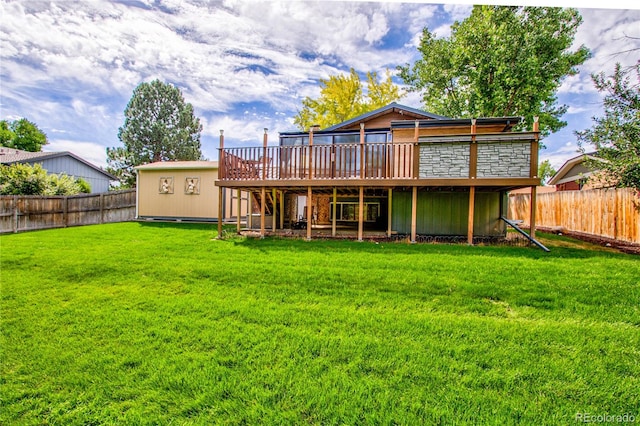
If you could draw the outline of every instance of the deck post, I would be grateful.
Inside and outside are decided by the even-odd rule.
[[[476,135],[477,129],[476,124],[476,120],[474,117],[471,121],[471,139],[469,153],[469,178],[474,180],[477,176],[477,168],[478,146],[476,140]]]
[[[531,186],[531,193],[530,198],[531,196],[530,207],[530,237],[535,239],[535,233],[536,229],[535,225],[536,217],[537,193],[537,186]]]
[[[253,196],[254,198],[253,192],[248,192],[247,207],[247,228],[249,229],[253,229],[253,220],[252,216],[253,210]]]
[[[533,128],[533,132],[535,133],[533,142],[531,143],[530,154],[530,177],[534,178],[538,178],[538,169],[539,167],[538,162],[539,140],[539,121],[538,117],[534,117]]]
[[[237,192],[237,224],[236,222],[237,228],[237,233],[240,233],[241,227],[241,207],[242,203],[241,194],[241,190],[238,189]]]
[[[534,117],[533,128],[533,133],[535,131],[534,140],[531,145],[531,154],[530,177],[534,178],[538,178],[538,158],[539,142],[538,144],[539,136],[539,121],[538,117]],[[536,219],[537,197],[537,186],[531,186],[530,215],[530,234],[531,238],[535,239],[535,234],[536,228],[535,223]]]
[[[223,213],[222,211],[223,205],[222,201],[224,188],[221,186],[219,187],[218,196],[218,215],[217,222],[218,234],[217,238],[222,240],[222,217]]]
[[[333,187],[333,195],[332,216],[332,237],[336,237],[336,231],[337,217],[336,212],[337,214],[337,187]]]
[[[260,223],[260,235],[262,238],[264,237],[266,232],[265,229],[265,224],[266,202],[266,188],[262,186],[261,191],[261,203],[260,210],[261,208]]]
[[[360,137],[359,141],[360,145],[360,178],[364,180],[365,174],[366,163],[365,154],[365,123],[360,123]]]
[[[266,180],[267,162],[267,155],[268,133],[268,128],[264,128],[263,142],[263,146],[262,163],[260,167],[262,168],[262,172],[261,176],[262,180]]]
[[[308,185],[307,198],[307,240],[311,240],[312,230],[312,208],[313,210],[312,201],[312,187]]]
[[[309,146],[308,161],[309,167],[308,165],[309,174],[308,178],[313,180],[313,145],[314,131],[314,127],[312,126],[309,130]]]
[[[224,164],[224,130],[220,128],[219,145],[219,157],[218,178],[222,179],[226,178],[227,171],[226,170]]]
[[[360,185],[359,190],[359,200],[358,223],[358,241],[363,241],[363,234],[364,212],[364,187]]]
[[[411,217],[411,238],[410,243],[416,243],[417,225],[417,186],[412,186],[412,194]]]
[[[389,187],[388,192],[388,224],[387,235],[390,239],[392,232],[392,199],[393,189]]]
[[[419,162],[420,158],[419,133],[419,121],[415,120],[414,140],[414,144],[412,152],[411,175],[412,179],[419,179]]]
[[[280,208],[280,213],[279,217],[280,225],[280,229],[284,229],[284,216],[285,208],[284,197],[285,193],[284,191],[280,191],[280,204],[279,202]]]
[[[276,217],[277,219],[277,192],[276,187],[272,188],[272,205],[273,203],[272,212],[272,216],[273,214],[272,221],[272,231],[275,232],[277,228]]]
[[[467,242],[469,245],[473,245],[473,237],[474,221],[475,199],[475,186],[470,186],[469,199],[468,221],[467,238]]]

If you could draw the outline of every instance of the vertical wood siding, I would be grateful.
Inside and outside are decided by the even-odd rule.
[[[418,194],[417,215],[417,233],[421,235],[446,236],[463,236],[467,235],[469,200],[469,192],[422,192]],[[476,192],[474,208],[474,236],[500,236],[506,233],[505,223],[500,220],[501,210],[500,192]],[[397,232],[403,234],[409,233],[411,228],[411,192],[402,192],[398,191],[393,194],[392,223],[392,229]]]

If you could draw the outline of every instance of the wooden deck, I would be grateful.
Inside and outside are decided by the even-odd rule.
[[[420,136],[417,122],[413,142],[365,142],[364,126],[360,128],[360,143],[313,143],[313,132],[309,132],[308,141],[305,145],[268,146],[266,132],[262,147],[225,148],[222,133],[220,142],[218,179],[215,183],[220,189],[231,188],[253,194],[261,216],[260,236],[284,228],[283,219],[286,215],[283,199],[287,196],[305,196],[309,201],[319,194],[332,194],[332,205],[337,204],[338,196],[357,198],[358,210],[356,237],[360,241],[365,237],[364,220],[365,193],[369,194],[373,191],[385,191],[388,202],[386,237],[393,235],[391,201],[394,193],[409,194],[410,211],[401,213],[410,216],[411,230],[410,240],[415,243],[417,234],[417,205],[421,202],[419,192],[437,190],[467,192],[468,210],[467,237],[470,244],[473,240],[474,212],[477,191],[503,192],[511,189],[538,186],[538,141],[539,133],[536,121],[533,132],[476,133],[475,123],[471,127],[471,133],[457,134],[431,134]],[[270,226],[265,226],[265,216],[277,211],[278,220]],[[306,209],[306,223],[312,223],[312,209]],[[338,234],[334,223],[329,235],[334,237]],[[305,232],[308,239],[312,239],[312,228],[307,228]]]
[[[298,189],[329,187],[357,187],[361,186],[385,188],[418,186],[427,187],[494,187],[503,189],[536,185],[539,181],[537,174],[537,133],[531,132],[493,134],[432,136],[408,143],[373,143],[288,146],[270,146],[220,149],[221,159],[217,185],[231,188],[246,189],[272,188],[293,190]]]

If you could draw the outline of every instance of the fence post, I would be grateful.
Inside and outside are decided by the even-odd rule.
[[[18,233],[18,196],[14,194],[13,199],[13,221],[14,233]]]
[[[64,196],[63,201],[63,227],[67,227],[68,225],[68,196]]]
[[[104,222],[103,214],[104,212],[104,194],[102,193],[100,193],[100,199],[99,197],[100,207],[100,224],[103,224]]]

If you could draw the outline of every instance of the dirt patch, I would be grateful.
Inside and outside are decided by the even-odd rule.
[[[585,233],[568,231],[564,229],[539,227],[535,229],[545,232],[566,236],[601,246],[612,248],[625,253],[640,255],[640,244],[617,240],[609,238]]]

